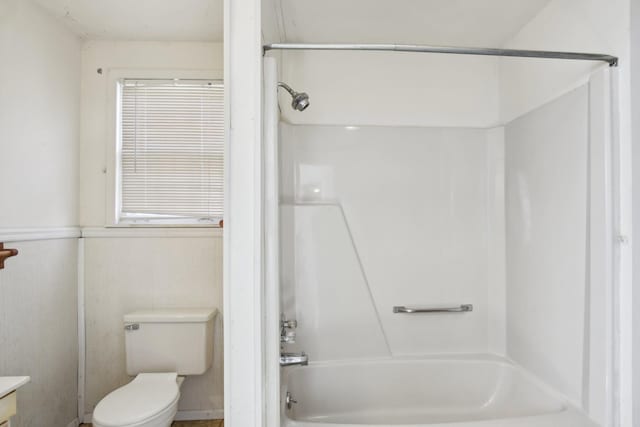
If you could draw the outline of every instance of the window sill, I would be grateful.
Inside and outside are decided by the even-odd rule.
[[[170,228],[180,229],[185,228],[222,228],[219,224],[213,223],[186,223],[182,224],[178,223],[161,223],[157,222],[153,223],[143,222],[121,222],[117,224],[109,224],[104,226],[104,228],[113,228],[117,229],[122,228],[161,228],[159,229]]]

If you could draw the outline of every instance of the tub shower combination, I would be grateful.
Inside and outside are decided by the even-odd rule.
[[[307,354],[281,353],[281,366],[285,367],[281,391],[282,411],[282,425],[286,427],[333,427],[394,425],[433,426],[559,427],[596,427],[584,414],[566,399],[520,367],[505,358],[489,355],[405,357],[392,359],[322,362],[308,366]],[[457,307],[423,308],[393,307],[393,313],[462,313],[474,310],[472,304],[464,304]],[[296,321],[282,319],[282,342],[294,342]]]
[[[575,389],[572,384],[549,384],[537,375],[545,370],[532,362],[534,372],[508,357],[488,353],[393,354],[391,345],[402,346],[401,339],[391,344],[381,325],[384,321],[410,331],[420,331],[412,320],[444,318],[452,325],[461,325],[465,318],[485,309],[489,302],[464,299],[449,305],[423,306],[410,304],[381,306],[376,304],[364,263],[376,258],[370,253],[360,254],[356,244],[366,233],[365,226],[353,227],[348,223],[360,213],[352,204],[348,216],[342,203],[313,199],[314,193],[329,192],[315,178],[323,173],[322,166],[310,165],[308,153],[324,156],[319,163],[335,164],[336,173],[355,145],[333,158],[325,154],[335,147],[329,144],[316,151],[307,147],[295,148],[299,166],[306,167],[307,179],[298,172],[282,172],[294,156],[274,141],[277,174],[289,175],[302,190],[278,189],[277,201],[281,271],[277,282],[290,283],[280,290],[281,322],[280,422],[283,427],[331,427],[397,425],[420,426],[590,427],[599,425],[587,413],[584,403],[564,391]],[[507,56],[602,61],[614,68],[618,59],[607,55],[490,49],[442,48],[409,45],[337,45],[275,44],[265,46],[265,50],[368,50]],[[277,87],[285,89],[292,97],[292,109],[302,112],[310,105],[309,96],[275,80],[275,63],[265,62],[266,74],[273,80],[264,85],[275,104]],[[280,125],[280,133],[286,133],[299,146],[306,131],[287,125]],[[322,133],[321,139],[335,144],[335,129],[318,128],[308,132]],[[344,280],[335,284],[340,293],[323,293],[323,283]],[[311,263],[303,258],[310,255],[326,260],[325,264]],[[361,332],[358,336],[350,335],[344,319]],[[343,184],[345,194],[357,194],[358,188]],[[276,116],[270,132],[280,140]],[[308,325],[307,336],[295,333],[299,325]],[[321,309],[331,303],[333,315],[326,315]],[[341,343],[348,343],[351,353],[340,352]],[[371,301],[367,304],[349,306],[350,301]],[[419,339],[429,339],[429,330],[425,329]],[[358,266],[352,271],[339,263]],[[517,162],[517,156],[509,153],[510,161]],[[331,339],[333,349],[322,344]],[[377,273],[381,271],[380,263],[374,263]],[[376,146],[372,136],[366,143]],[[385,301],[394,294],[387,291]],[[286,267],[289,258],[294,265]],[[389,132],[381,128],[376,133]]]

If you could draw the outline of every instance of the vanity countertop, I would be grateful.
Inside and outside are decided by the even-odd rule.
[[[12,377],[6,376],[8,377],[0,377],[0,398],[9,394],[30,381],[30,376],[10,376]]]

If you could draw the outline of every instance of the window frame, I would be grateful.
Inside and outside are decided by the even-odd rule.
[[[110,69],[107,78],[108,92],[107,109],[109,116],[107,122],[107,134],[108,142],[107,146],[105,174],[106,178],[105,227],[135,227],[171,228],[182,227],[219,228],[219,223],[212,221],[205,222],[196,218],[157,219],[148,217],[137,219],[120,219],[122,186],[121,177],[121,150],[122,146],[121,117],[121,82],[127,79],[151,79],[168,80],[173,79],[196,80],[215,80],[223,82],[223,70],[217,69],[204,70],[138,69]]]

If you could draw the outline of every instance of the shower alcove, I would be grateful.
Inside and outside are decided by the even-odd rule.
[[[271,285],[278,295],[267,308],[297,322],[295,343],[284,343],[283,351],[308,354],[310,365],[279,368],[278,424],[285,426],[406,425],[613,426],[613,345],[615,274],[614,254],[616,147],[616,101],[618,70],[607,62],[403,52],[299,49],[266,52],[264,61],[267,293]],[[495,47],[613,53],[594,45],[554,44],[553,20],[543,10]],[[280,43],[371,43],[372,33],[358,38],[338,25],[332,39],[313,22],[308,35],[297,26]],[[277,87],[278,80],[309,96],[310,106],[302,112],[290,109],[291,96]],[[471,311],[401,314],[393,307],[452,308],[472,304]],[[285,1],[285,11],[299,18],[303,12]],[[461,46],[464,40],[443,40],[436,44]]]

